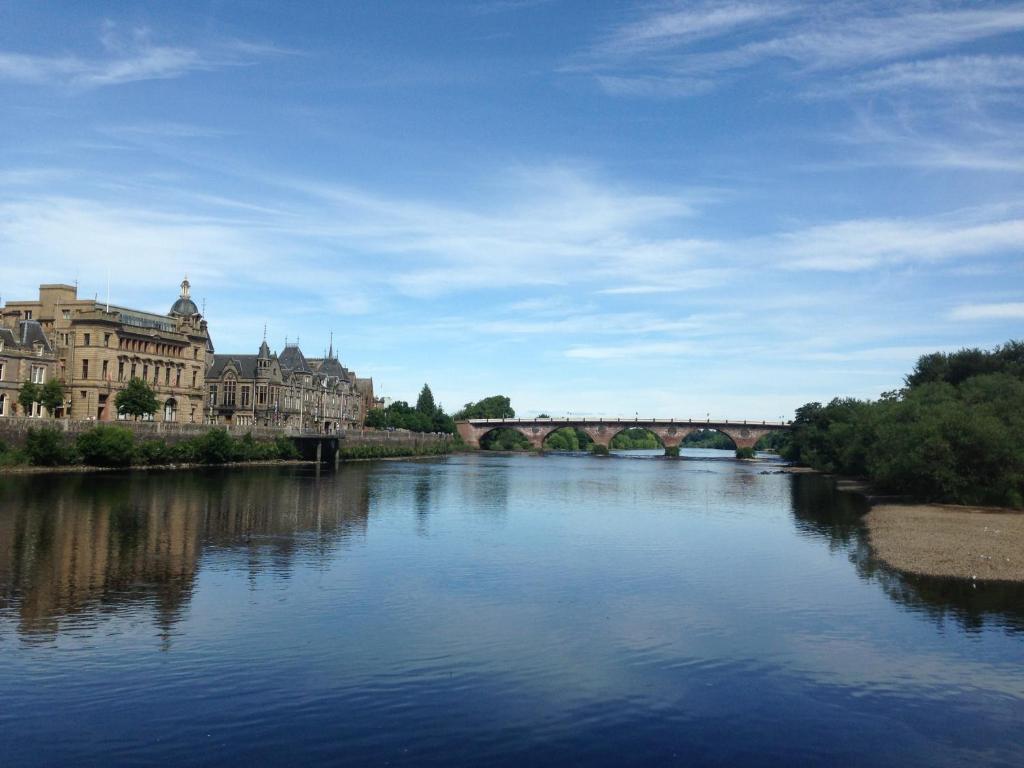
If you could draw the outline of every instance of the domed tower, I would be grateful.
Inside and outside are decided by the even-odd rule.
[[[190,297],[190,284],[186,275],[181,284],[181,291],[180,295],[171,308],[168,314],[172,316],[187,318],[199,317],[200,313],[198,307]]]

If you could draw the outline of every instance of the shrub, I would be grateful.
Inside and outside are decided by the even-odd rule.
[[[680,453],[680,448],[677,446],[670,446],[665,448],[665,457],[679,457]]]
[[[149,465],[161,465],[172,463],[173,459],[173,452],[170,446],[160,440],[150,440],[144,442],[138,446],[135,459],[139,463]]]
[[[224,429],[212,429],[195,441],[195,454],[198,461],[208,464],[221,464],[234,460],[237,449],[232,439]]]
[[[750,447],[744,447],[740,448],[737,448],[735,452],[736,458],[741,459],[751,459],[755,458],[756,454],[754,448]]]
[[[273,443],[276,450],[277,458],[285,460],[292,460],[300,458],[300,453],[292,441],[283,436],[278,436]]]
[[[86,464],[107,467],[121,467],[131,465],[135,455],[135,442],[133,433],[126,428],[115,426],[98,426],[79,435],[76,442],[78,450]]]
[[[610,451],[608,446],[596,443],[591,447],[591,453],[596,456],[606,456],[610,455]]]
[[[54,428],[41,428],[39,429],[29,429],[26,438],[25,453],[32,464],[39,466],[56,466],[74,463],[75,455],[74,451],[67,443],[62,432]]]
[[[8,449],[0,453],[0,467],[7,467],[24,465],[29,463],[29,459],[27,455],[24,451],[16,449]]]

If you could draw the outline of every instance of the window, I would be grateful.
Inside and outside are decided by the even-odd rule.
[[[166,367],[164,371],[164,383],[165,385],[169,385],[170,381],[170,367]]]
[[[198,348],[193,348],[193,355],[194,359],[198,359]]]
[[[25,319],[28,320],[32,319],[33,315],[32,311],[30,310],[26,310],[24,314],[25,314]]]
[[[144,380],[148,380],[148,372],[149,368],[148,364],[143,364],[143,368],[142,379]]]
[[[153,383],[158,385],[159,381],[159,366],[155,364],[154,369],[154,376]]]
[[[62,310],[62,315],[63,319],[68,320],[70,319],[70,310],[66,309]]]
[[[130,369],[130,378],[135,380],[137,372],[137,364],[132,361]]]
[[[176,370],[176,382],[175,386],[180,388],[181,384],[181,370],[180,368]]]
[[[194,389],[197,385],[197,371],[193,370],[192,375],[192,386]]]
[[[210,400],[210,404],[211,406],[216,404],[217,398],[218,388],[216,384],[211,384],[209,388]]]
[[[90,346],[91,339],[91,335],[88,333],[84,333],[83,338],[84,346]]]
[[[0,394],[0,417],[7,415],[6,412],[6,404],[7,396],[4,394]]]
[[[103,359],[102,363],[101,378],[105,381],[108,377],[108,361]]]
[[[90,360],[86,359],[82,361],[82,379],[88,379],[89,375],[89,361]]]
[[[109,348],[110,344],[111,334],[105,332],[104,337],[104,346]]]
[[[248,407],[250,404],[250,387],[246,385],[242,385],[240,389],[241,397],[241,407]]]
[[[1,382],[4,378],[5,368],[5,364],[1,362],[0,363],[0,380]]]
[[[45,368],[42,366],[32,366],[30,371],[32,383],[39,384],[43,384],[45,379]]]
[[[233,406],[236,404],[236,384],[233,378],[225,379],[224,386],[224,405]]]
[[[118,365],[118,381],[124,381],[125,363],[123,360],[119,360]]]
[[[267,402],[267,389],[266,385],[258,385],[256,389],[256,401],[258,405],[265,406]]]

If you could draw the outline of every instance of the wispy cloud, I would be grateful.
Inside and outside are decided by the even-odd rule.
[[[955,307],[950,313],[950,319],[960,321],[1020,320],[1024,319],[1024,302],[1010,302],[1006,303],[972,304],[966,304]]]
[[[150,30],[143,28],[125,30],[109,22],[104,25],[99,37],[103,53],[90,57],[74,54],[42,55],[0,50],[0,79],[38,85],[56,85],[79,89],[90,89],[142,81],[177,78],[192,72],[251,64],[259,57],[282,51],[269,46],[230,39],[210,48],[156,43]]]
[[[906,263],[952,260],[962,257],[1014,252],[1024,248],[1024,218],[996,218],[992,220],[977,220],[973,217],[949,216],[925,219],[874,219],[845,221],[818,225],[774,236],[765,242],[766,249],[780,260],[779,265],[789,269],[807,269],[837,271],[857,271]]]
[[[950,91],[973,95],[1011,91],[1024,87],[1024,56],[1010,55],[1004,56],[976,55],[972,56],[954,56],[897,63],[862,73],[818,91],[818,95],[836,97],[856,93],[875,93],[912,90],[926,90],[940,92]]]
[[[674,95],[685,96],[705,92],[715,83],[773,62],[794,65],[794,75],[826,70],[861,70],[866,66],[952,48],[986,38],[1024,31],[1024,6],[969,8],[949,4],[924,7],[914,4],[895,6],[883,3],[821,5],[806,3],[746,3],[682,5],[653,11],[622,24],[566,65],[566,71],[590,72],[609,93],[635,95],[642,93],[646,83],[650,95],[670,95],[668,84],[677,84]],[[930,74],[894,71],[887,74],[890,80],[902,77],[908,86],[914,78],[935,80],[941,73],[933,70]],[[982,69],[984,62],[974,62],[975,71]],[[870,88],[867,81],[860,87]]]

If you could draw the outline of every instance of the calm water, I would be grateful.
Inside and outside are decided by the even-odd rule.
[[[743,464],[700,450],[684,461],[629,458],[464,456],[426,462],[359,464],[317,477],[310,468],[0,478],[0,766],[233,764],[518,765],[1024,765],[1024,589],[904,577],[871,559],[855,499],[836,494],[819,478],[762,473],[774,466]]]

